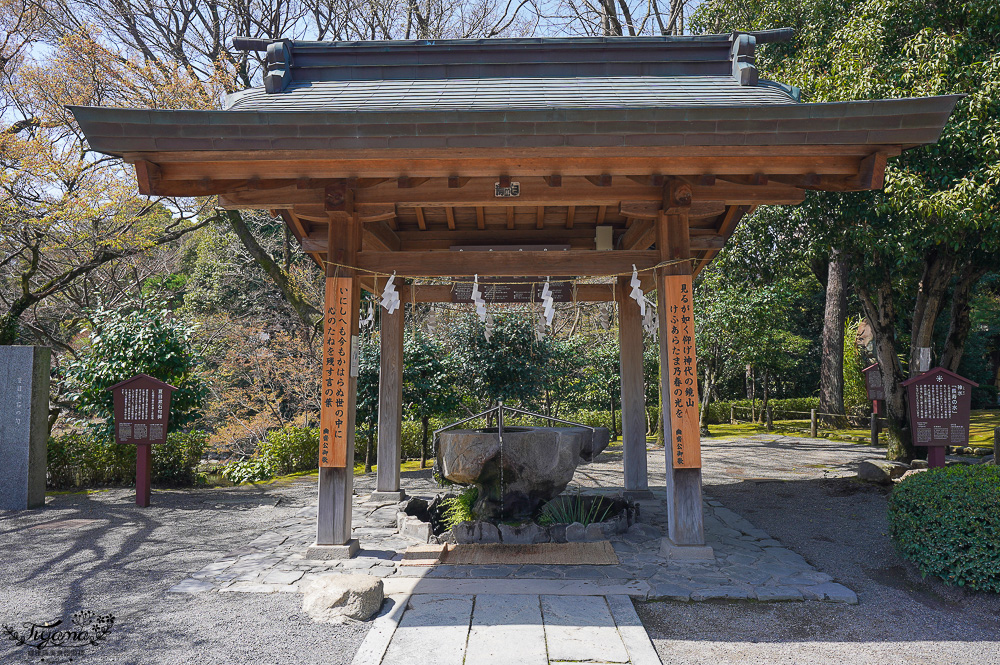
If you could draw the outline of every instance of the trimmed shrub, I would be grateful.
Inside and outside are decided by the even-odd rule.
[[[959,465],[930,470],[910,476],[895,487],[888,500],[888,517],[890,533],[901,555],[916,564],[923,575],[935,575],[950,585],[966,586],[972,589],[1000,592],[1000,512],[997,499],[1000,494],[1000,466],[981,465]]]
[[[318,468],[319,439],[318,428],[307,428],[287,426],[281,429],[269,432],[251,457],[227,463],[222,471],[223,476],[232,482],[237,483],[267,480],[275,476]]]
[[[135,483],[136,445],[117,444],[94,432],[75,432],[49,438],[47,448],[47,483],[49,487],[65,489],[77,487],[101,485],[130,485]],[[208,441],[207,433],[200,431],[168,433],[167,443],[153,445],[152,480],[153,484],[181,486],[195,484],[196,470]]]
[[[770,399],[768,403],[772,410],[772,420],[808,420],[810,409],[819,409],[819,397],[814,397],[800,398]],[[729,422],[731,406],[736,406],[736,419],[742,421],[748,421],[750,417],[751,400],[733,400],[713,402],[709,404],[709,410],[707,420],[708,424],[721,424]],[[757,399],[755,407],[758,422],[763,422],[762,400]]]

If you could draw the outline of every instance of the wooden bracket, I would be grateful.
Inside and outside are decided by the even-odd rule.
[[[662,208],[665,213],[687,212],[691,206],[693,196],[693,192],[690,185],[678,179],[671,179],[664,185],[663,192],[663,199]]]
[[[543,176],[546,183],[549,187],[562,187],[562,179],[561,175],[554,174],[549,176]]]
[[[344,179],[336,183],[325,188],[324,193],[324,207],[327,212],[337,212],[352,215],[354,211],[355,188],[351,187],[348,180]]]
[[[594,185],[600,187],[610,187],[612,183],[612,176],[608,174],[603,174],[599,176],[585,176],[586,179]]]
[[[151,196],[157,195],[159,185],[162,179],[162,175],[160,167],[156,164],[145,160],[137,160],[134,164],[139,193],[144,195]]]
[[[886,152],[882,151],[878,151],[861,160],[858,177],[849,179],[847,183],[847,188],[853,190],[879,190],[883,188],[884,184],[884,174],[888,156]]]
[[[462,188],[472,179],[468,177],[450,176],[448,178],[448,187],[453,189]]]

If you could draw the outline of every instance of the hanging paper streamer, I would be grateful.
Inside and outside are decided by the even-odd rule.
[[[642,307],[645,311],[643,317],[643,327],[648,334],[655,335],[658,329],[658,327],[654,313],[655,307],[651,304],[647,307]],[[644,298],[642,302],[646,302]]]
[[[600,327],[604,330],[610,329],[610,315],[608,309],[604,306],[599,306],[599,323]]]
[[[370,305],[367,309],[367,312],[364,318],[361,319],[359,323],[361,328],[366,330],[374,325],[374,313],[375,315],[374,306]]]
[[[488,342],[491,338],[492,334],[494,325],[494,320],[492,314],[487,314],[485,320],[484,336]]]
[[[635,264],[633,264],[633,271],[630,283],[631,289],[630,296],[639,304],[641,316],[645,316],[646,312],[646,302],[641,288],[641,284]]]
[[[536,322],[535,329],[535,337],[537,342],[540,342],[544,339],[545,333],[546,322],[544,314],[540,314]]]
[[[542,289],[541,295],[543,306],[543,313],[545,320],[547,326],[551,326],[554,315],[554,301],[550,287],[549,279],[547,278]]]
[[[478,275],[475,275],[471,294],[471,298],[475,305],[477,313],[481,322],[486,322],[487,319],[486,304],[479,289],[478,280]]]
[[[399,307],[400,301],[399,293],[397,291],[394,283],[395,275],[395,271],[387,282],[381,298],[381,305],[387,312],[391,314]]]

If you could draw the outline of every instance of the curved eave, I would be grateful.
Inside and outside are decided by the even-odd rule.
[[[485,149],[510,148],[628,148],[666,146],[794,146],[835,145],[912,147],[936,142],[961,95],[935,97],[812,104],[772,104],[753,106],[695,106],[660,108],[622,108],[523,110],[519,109],[385,112],[207,111],[122,109],[95,107],[70,107],[93,149],[111,155],[188,151],[255,152],[301,150],[381,150],[475,148]]]

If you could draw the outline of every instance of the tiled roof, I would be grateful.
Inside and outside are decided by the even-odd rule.
[[[790,94],[776,85],[741,86],[732,76],[674,76],[670,77],[605,77],[515,78],[331,81],[311,83],[293,83],[281,93],[268,95],[263,88],[252,88],[230,96],[227,108],[234,110],[287,111],[357,111],[546,109],[612,109],[695,106],[733,106],[793,103]]]

